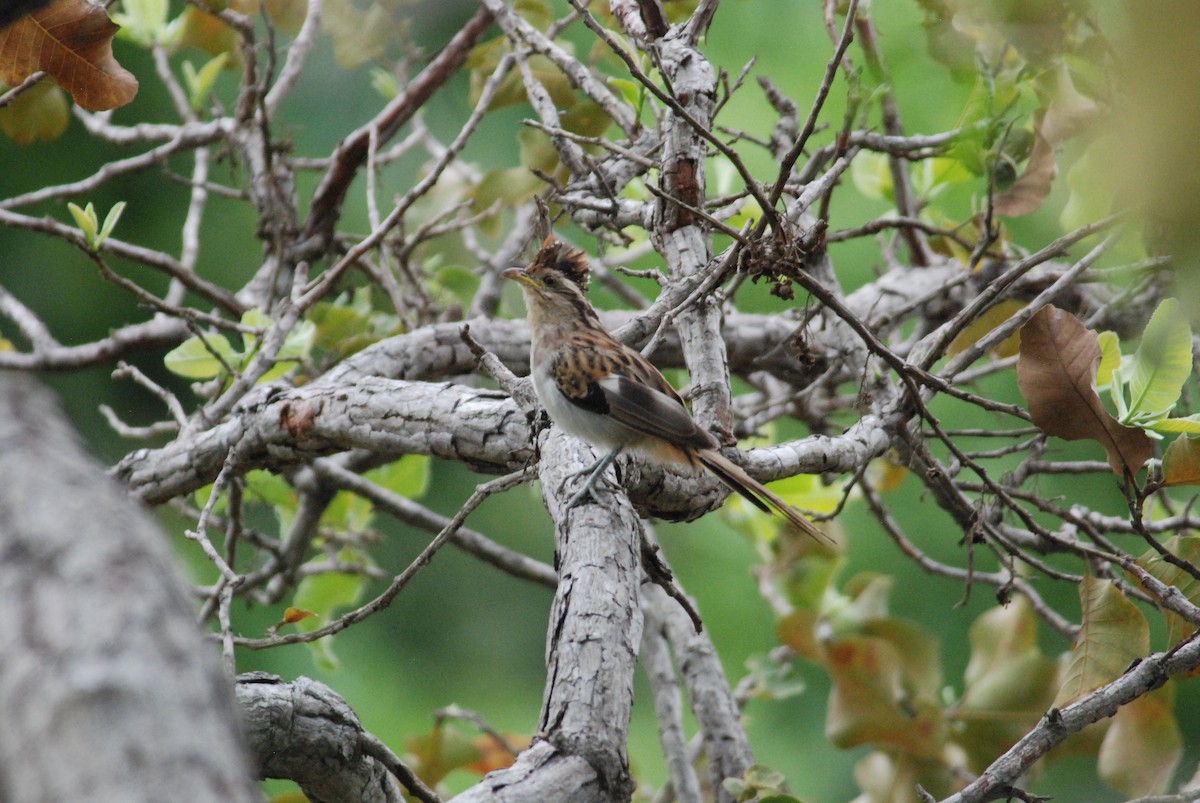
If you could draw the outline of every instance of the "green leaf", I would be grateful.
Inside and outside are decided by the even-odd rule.
[[[373,482],[395,493],[410,499],[417,499],[424,495],[428,489],[430,480],[431,458],[425,455],[410,454],[379,468],[367,472],[363,475]]]
[[[316,333],[316,324],[308,320],[298,321],[285,338],[278,355],[279,359],[297,359],[306,357],[310,354],[315,341]]]
[[[755,198],[751,197],[743,199],[736,213],[728,219],[727,224],[734,229],[740,229],[748,223],[752,225],[756,225],[763,213],[761,206]]]
[[[258,380],[259,384],[266,383],[283,376],[293,369],[298,361],[308,357],[311,353],[315,341],[317,328],[316,324],[310,321],[300,321],[289,331],[276,357],[276,364],[270,369]]]
[[[164,365],[174,373],[187,378],[200,380],[213,378],[222,374],[226,369],[226,365],[235,367],[240,361],[241,356],[235,352],[226,337],[220,333],[208,334],[203,338],[196,336],[189,338],[164,356]],[[212,352],[219,354],[225,360],[224,365]]]
[[[323,513],[321,517],[322,526],[344,531],[361,532],[367,529],[371,525],[374,515],[374,509],[372,503],[356,494],[346,491],[339,491]]]
[[[1191,331],[1177,299],[1165,299],[1154,312],[1144,331],[1141,341],[1130,365],[1128,378],[1130,398],[1129,420],[1162,418],[1166,416],[1179,400],[1183,386],[1192,371]]]
[[[635,108],[640,110],[645,91],[645,87],[639,82],[627,79],[609,77],[605,80],[608,85],[617,89],[626,102]]]
[[[296,623],[297,628],[303,631],[314,630],[328,623],[339,609],[357,606],[367,582],[364,576],[335,572],[307,576],[298,584],[292,606],[313,612],[318,615]],[[311,643],[314,653],[314,660],[323,668],[329,671],[337,670],[339,663],[332,650],[330,636]],[[347,554],[351,550],[343,550],[342,558],[351,560],[362,559],[357,553]]]
[[[946,157],[937,157],[921,161],[912,169],[913,189],[921,199],[931,200],[950,186],[971,180],[973,177],[960,160]]]
[[[1058,669],[1057,663],[1041,653],[1037,645],[1037,621],[1032,606],[1023,596],[1017,596],[1007,606],[993,608],[977,618],[970,628],[971,657],[964,674],[965,690],[951,712],[955,727],[955,741],[970,755],[972,767],[979,772],[1000,753],[1007,749],[1041,718],[1053,697]]]
[[[39,141],[50,141],[56,139],[66,131],[71,115],[66,93],[51,81],[41,81],[22,92],[6,106],[0,109],[0,130],[15,142],[24,145]]]
[[[894,191],[888,158],[885,154],[866,152],[858,155],[851,164],[850,170],[853,183],[862,195],[868,198],[880,200],[892,200]]]
[[[747,658],[745,664],[748,671],[742,686],[750,696],[757,699],[780,700],[799,695],[805,690],[806,684],[795,670],[792,660],[779,660],[771,653],[756,653]]]
[[[272,509],[276,517],[280,532],[286,532],[292,525],[298,506],[298,495],[293,487],[282,477],[265,470],[252,470],[246,474],[245,498],[253,500]]]
[[[273,320],[264,311],[258,308],[251,308],[242,315],[239,322],[245,326],[264,330],[273,324]],[[260,335],[248,333],[242,333],[243,350],[249,355],[256,349],[261,339]]]
[[[161,41],[166,27],[168,8],[168,0],[122,0],[121,7],[124,13],[113,13],[112,18],[122,29],[119,35],[132,40],[143,46],[150,46]]]
[[[486,172],[475,190],[472,208],[475,213],[482,212],[498,201],[505,205],[514,206],[529,200],[542,188],[542,182],[524,166],[505,169],[496,169]]]
[[[126,202],[120,201],[115,204],[106,216],[96,240],[95,247],[99,248],[110,235],[120,218],[126,206]]]
[[[1194,414],[1190,416],[1174,418],[1165,418],[1143,424],[1145,428],[1161,433],[1178,433],[1195,434],[1200,433],[1200,414]]]
[[[1132,604],[1112,581],[1085,576],[1079,587],[1082,610],[1082,626],[1074,644],[1064,680],[1054,701],[1056,707],[1068,704],[1122,675],[1132,662],[1142,658],[1149,652],[1149,626],[1143,614]]]
[[[190,61],[184,61],[183,66],[184,75],[189,94],[189,104],[194,111],[201,111],[216,79],[229,60],[229,52],[223,52],[210,59],[198,72]]]

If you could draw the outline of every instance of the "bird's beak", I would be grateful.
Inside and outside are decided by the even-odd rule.
[[[500,273],[502,278],[513,280],[525,286],[534,287],[538,286],[536,280],[532,277],[522,268],[513,267],[505,270]]]

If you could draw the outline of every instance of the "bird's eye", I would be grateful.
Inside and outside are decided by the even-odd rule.
[[[543,281],[546,286],[553,286],[557,285],[558,281],[557,277],[552,274],[547,274]]]

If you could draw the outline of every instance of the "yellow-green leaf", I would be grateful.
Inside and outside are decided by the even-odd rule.
[[[1064,680],[1054,701],[1056,707],[1068,704],[1122,675],[1132,662],[1145,656],[1149,650],[1149,627],[1144,615],[1130,602],[1112,581],[1087,576],[1080,582],[1079,591],[1082,608],[1082,626],[1074,644]]]
[[[328,572],[306,577],[299,583],[293,599],[293,607],[312,612],[315,616],[297,621],[297,627],[302,630],[313,630],[330,621],[338,610],[355,606],[361,598],[367,581],[362,575]],[[339,663],[332,650],[332,638],[328,636],[311,643],[314,659],[321,667],[329,671],[337,670]]]
[[[1101,358],[1097,371],[1097,384],[1100,388],[1110,384],[1114,372],[1120,367],[1121,359],[1119,337],[1115,332],[1103,331],[1097,334],[1098,342],[1101,348]]]
[[[971,769],[981,771],[999,753],[1007,749],[1041,718],[1053,697],[1058,669],[1057,663],[1042,654],[1037,646],[1037,620],[1032,607],[1024,597],[1018,595],[1007,606],[993,608],[977,618],[970,628],[971,657],[966,670],[964,694],[949,715],[956,721],[955,740],[969,755]]]
[[[56,139],[66,131],[70,118],[70,110],[64,91],[48,80],[44,80],[23,91],[7,106],[0,109],[0,131],[18,144],[26,145],[38,141],[48,141]]]
[[[199,336],[189,338],[165,355],[164,364],[172,372],[190,379],[212,379],[226,370],[226,366],[235,366],[240,358],[234,351],[228,340],[220,333],[206,335],[202,340]],[[224,359],[224,364],[215,356],[214,351]]]
[[[409,454],[382,467],[367,472],[364,476],[373,482],[393,492],[410,499],[417,499],[425,494],[429,486],[432,459],[426,455]]]
[[[1173,708],[1174,684],[1168,684],[1162,688],[1138,698],[1118,710],[1100,748],[1097,766],[1098,774],[1105,783],[1132,798],[1159,795],[1166,792],[1182,753],[1182,739]]]

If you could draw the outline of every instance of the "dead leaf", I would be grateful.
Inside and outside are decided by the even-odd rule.
[[[997,214],[1009,216],[1022,216],[1037,210],[1051,191],[1052,185],[1057,173],[1054,144],[1035,127],[1035,139],[1032,151],[1023,173],[1008,189],[996,196],[993,202],[993,209]]]
[[[45,71],[64,89],[70,93],[79,106],[94,111],[107,110],[128,104],[135,97],[138,87],[137,79],[116,61],[112,53],[112,39],[119,27],[110,20],[104,8],[85,0],[55,0],[48,7],[24,17],[0,32],[0,80],[10,85],[17,85],[34,72]]]
[[[1068,313],[1051,306],[1038,311],[1021,329],[1021,343],[1017,369],[1019,387],[1028,402],[1034,424],[1048,434],[1068,440],[1090,439],[1099,442],[1106,451],[1109,464],[1117,475],[1132,477],[1153,453],[1153,443],[1143,430],[1122,425],[1103,407],[1096,390],[1096,374],[1102,355],[1097,335]]]
[[[1069,69],[1065,62],[1059,62],[1035,82],[1049,98],[1038,126],[1041,135],[1054,145],[1084,133],[1102,113],[1101,107],[1093,100],[1083,94],[1076,88]]]

